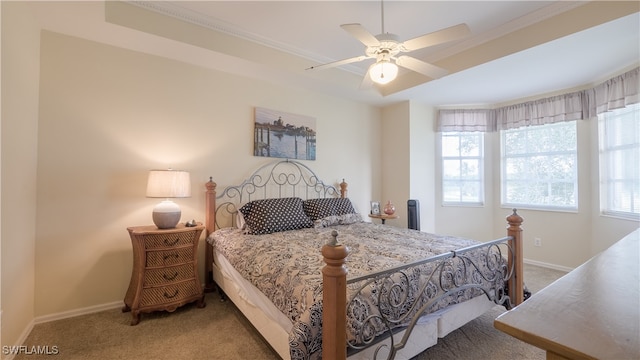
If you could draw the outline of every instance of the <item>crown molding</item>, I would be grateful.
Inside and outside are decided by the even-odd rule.
[[[335,59],[318,54],[312,53],[303,49],[255,34],[241,29],[235,25],[216,18],[199,13],[181,6],[175,2],[163,1],[153,1],[125,0],[126,3],[136,6],[197,25],[269,47],[293,55],[321,63],[335,61]],[[587,3],[589,1],[559,1],[503,24],[483,33],[473,35],[467,39],[456,43],[451,46],[442,49],[435,53],[428,55],[428,61],[435,62],[448,57],[501,37],[507,34],[534,24]],[[363,73],[360,68],[352,66],[352,72]]]

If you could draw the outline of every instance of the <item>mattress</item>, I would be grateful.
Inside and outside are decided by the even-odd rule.
[[[234,283],[248,282],[251,286],[238,290],[241,297],[249,303],[265,309],[266,316],[288,332],[292,358],[313,358],[313,354],[319,354],[321,349],[321,314],[322,284],[321,269],[324,265],[319,249],[331,238],[331,231],[338,230],[338,241],[351,250],[346,263],[350,278],[368,274],[448,252],[479,243],[473,240],[429,234],[412,230],[360,222],[355,224],[287,231],[266,235],[245,235],[242,230],[228,228],[216,231],[207,239],[226,260],[220,260],[218,266],[231,265],[236,271],[223,270],[226,276],[234,278]],[[442,309],[452,303],[460,303],[479,294],[472,291],[462,291],[434,306],[431,311]],[[360,341],[359,329],[364,325],[357,320],[349,319],[349,339]],[[375,296],[364,296],[368,309],[377,306]]]
[[[289,334],[292,328],[292,323],[252,284],[241,276],[219,252],[214,252],[214,279],[217,284],[248,319],[271,346],[274,351],[284,359],[290,359]],[[484,296],[479,296],[467,301],[453,305],[424,316],[419,320],[406,346],[397,353],[395,360],[407,360],[414,357],[426,349],[437,344],[438,338],[442,338],[469,321],[481,315],[496,305]],[[374,348],[368,348],[348,356],[348,360],[369,360],[374,358]],[[394,335],[395,343],[399,342],[404,334],[404,330]],[[381,358],[387,358],[383,350],[377,357]]]

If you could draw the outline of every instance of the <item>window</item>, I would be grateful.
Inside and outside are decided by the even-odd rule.
[[[622,217],[628,217],[636,219],[640,218],[640,103],[624,108],[604,113],[599,115],[600,179],[601,187],[600,191],[601,209],[604,214]]]
[[[535,126],[523,127],[501,131],[502,168],[501,189],[502,205],[509,206],[550,210],[577,210],[577,195],[578,191],[577,174],[577,146],[576,121],[571,121]]]
[[[442,174],[443,204],[456,205],[464,204],[471,205],[483,205],[484,199],[484,133],[480,132],[441,132],[442,146]]]

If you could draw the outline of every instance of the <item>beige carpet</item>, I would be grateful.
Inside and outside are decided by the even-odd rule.
[[[36,325],[23,345],[29,346],[49,346],[49,350],[55,346],[59,352],[59,356],[43,355],[18,355],[16,359],[97,359],[227,359],[278,359],[278,357],[230,302],[221,302],[217,293],[206,294],[207,306],[201,310],[192,305],[185,306],[172,313],[160,312],[142,315],[140,324],[130,327],[130,315],[117,309]],[[415,358],[420,360],[434,359],[545,359],[544,352],[509,336],[493,328],[493,321],[505,308],[496,306],[485,314],[448,335],[437,344]],[[562,276],[562,272],[525,264],[525,281],[528,288],[534,293]]]

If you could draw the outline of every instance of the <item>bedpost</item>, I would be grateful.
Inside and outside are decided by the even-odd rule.
[[[349,250],[344,246],[337,244],[337,233],[334,229],[332,233],[332,241],[322,247],[322,253],[326,265],[322,268],[323,278],[322,344],[322,357],[325,359],[342,360],[346,359],[346,278],[347,270],[344,265]]]
[[[513,214],[512,214],[506,218],[509,225],[508,228],[508,236],[512,237],[512,240],[509,240],[509,245],[512,250],[509,254],[509,260],[508,258],[509,268],[514,268],[514,275],[508,280],[509,297],[514,307],[520,304],[524,301],[523,259],[522,226],[523,218],[517,214],[517,209],[513,209]]]
[[[344,180],[339,184],[340,188],[340,192],[341,196],[339,197],[343,198],[346,198],[347,196],[348,191],[347,188],[348,184]]]
[[[206,184],[206,208],[205,219],[206,237],[208,237],[211,233],[215,231],[215,226],[216,220],[215,216],[216,198],[216,191],[215,191],[217,184],[213,181],[211,176],[210,179]],[[205,253],[205,292],[210,292],[214,290],[213,275],[213,246],[206,240]]]

